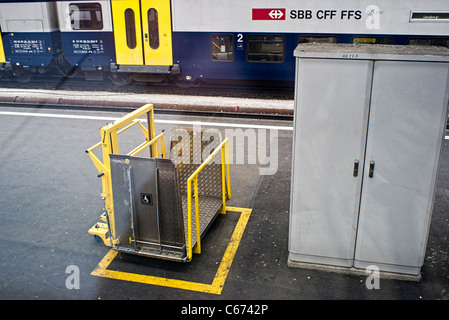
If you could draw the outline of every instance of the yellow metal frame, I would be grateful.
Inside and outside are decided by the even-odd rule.
[[[0,30],[0,63],[5,63],[6,61],[4,51],[1,32]]]
[[[209,156],[195,171],[187,180],[187,196],[188,218],[188,262],[192,259],[192,206],[192,180],[194,184],[195,213],[196,229],[196,237],[197,241],[194,252],[197,253],[201,253],[200,221],[199,214],[198,191],[198,176],[207,164],[221,151],[222,177],[222,203],[221,214],[226,214],[226,200],[231,198],[230,172],[229,161],[229,143],[227,137]],[[228,192],[226,196],[226,186]]]
[[[118,137],[119,134],[138,124],[145,135],[145,141],[128,153],[129,156],[136,156],[148,147],[150,152],[150,157],[159,157],[166,158],[165,141],[163,131],[156,136],[154,122],[154,109],[152,104],[147,104],[108,125],[100,129],[101,141],[86,150],[102,178],[102,189],[103,191],[101,195],[104,200],[106,216],[104,214],[99,218],[104,222],[99,222],[89,229],[88,233],[101,238],[105,245],[112,247],[118,243],[115,227],[115,218],[113,204],[112,182],[111,177],[110,154],[119,154]],[[192,257],[192,252],[197,253],[201,253],[201,243],[198,192],[198,179],[199,175],[206,165],[221,151],[222,179],[222,204],[220,214],[226,214],[226,200],[231,198],[230,166],[229,161],[229,141],[227,137],[195,171],[187,180],[188,232],[188,244],[187,261],[191,261]],[[194,185],[196,233],[197,242],[194,249],[192,245],[192,181]],[[103,162],[92,152],[101,145],[103,156]],[[138,118],[146,114],[147,116],[147,129]],[[158,141],[161,144],[159,153]]]
[[[152,104],[147,104],[108,125],[100,129],[101,137],[101,141],[93,146],[86,150],[102,178],[102,189],[103,191],[101,195],[104,200],[106,216],[99,217],[105,222],[95,224],[87,233],[100,237],[103,240],[104,244],[111,247],[118,243],[115,227],[115,220],[113,204],[110,159],[109,154],[119,154],[118,137],[119,134],[138,124],[141,128],[145,136],[145,141],[127,154],[131,156],[135,156],[147,148],[150,150],[150,157],[159,157],[166,158],[164,134],[160,133],[156,137],[154,123],[154,110]],[[102,152],[103,162],[92,152],[102,145]],[[147,129],[138,118],[146,114],[147,118]],[[158,141],[160,144],[161,153],[159,153]]]

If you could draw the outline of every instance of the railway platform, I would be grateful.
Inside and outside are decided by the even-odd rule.
[[[256,113],[261,114],[274,114],[292,116],[294,107],[293,92],[285,92],[280,96],[269,94],[265,95],[261,93],[260,88],[257,92],[229,90],[232,92],[214,89],[194,88],[198,91],[177,91],[162,87],[144,88],[146,87],[117,88],[95,87],[88,91],[84,90],[84,84],[80,87],[69,85],[60,87],[51,85],[44,90],[39,82],[34,88],[30,84],[28,88],[17,88],[15,84],[10,84],[6,87],[0,88],[0,103],[12,103],[24,106],[44,105],[59,108],[69,107],[78,109],[94,107],[105,109],[120,109],[129,111],[151,101],[155,109],[164,110],[205,112],[214,112],[218,113],[227,112],[246,114]]]
[[[196,301],[237,301],[248,300],[270,306],[270,301],[296,300],[424,300],[449,299],[449,140],[444,140],[443,152],[425,261],[420,282],[404,281],[380,278],[377,287],[369,285],[370,275],[351,275],[287,267],[288,232],[293,123],[289,121],[155,114],[156,131],[163,130],[168,134],[178,125],[204,128],[234,139],[231,145],[231,167],[232,196],[227,205],[227,214],[218,216],[201,242],[202,250],[187,264],[119,253],[96,241],[87,232],[102,213],[101,184],[94,167],[84,150],[98,142],[100,128],[118,118],[125,113],[90,110],[48,109],[38,105],[34,108],[4,107],[0,107],[0,176],[0,218],[0,300],[178,300],[170,314],[181,314]],[[134,138],[132,132],[124,141],[133,142]]]

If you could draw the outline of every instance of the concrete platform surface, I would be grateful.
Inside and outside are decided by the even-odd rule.
[[[102,212],[101,183],[94,166],[84,150],[100,140],[100,127],[123,114],[109,112],[7,108],[0,108],[0,253],[0,299],[5,300],[178,300],[174,312],[178,313],[193,300],[211,301],[232,300],[236,301],[303,300],[420,300],[449,299],[449,140],[444,140],[444,145],[428,245],[420,282],[380,279],[380,289],[368,289],[366,283],[368,275],[351,275],[287,267],[292,134],[292,123],[245,119],[176,117],[156,114],[156,130],[165,129],[168,141],[172,126],[200,124],[221,132],[235,133],[239,129],[249,137],[255,136],[257,149],[251,144],[234,144],[235,152],[231,167],[232,185],[232,197],[228,205],[235,208],[248,208],[252,210],[235,210],[219,216],[203,240],[202,254],[194,256],[192,263],[185,264],[111,252],[109,248],[95,241],[87,232]],[[125,137],[123,143],[133,143],[134,136]]]

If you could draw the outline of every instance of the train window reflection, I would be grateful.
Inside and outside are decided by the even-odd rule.
[[[148,10],[148,15],[149,35],[149,44],[152,49],[157,49],[159,46],[159,39],[158,18],[158,13],[156,9],[152,8]]]
[[[337,43],[337,37],[329,36],[299,36],[298,41],[298,43]]]
[[[276,35],[251,35],[247,37],[247,60],[250,62],[276,62],[280,63],[284,61],[284,36]]]
[[[412,45],[420,45],[437,46],[441,46],[448,47],[449,49],[449,38],[413,38],[409,40],[409,44]]]
[[[135,17],[134,12],[133,10],[129,8],[125,10],[125,19],[126,35],[126,39],[127,45],[129,49],[135,49],[137,45],[136,38]]]
[[[103,20],[101,8],[101,3],[73,3],[69,5],[71,28],[74,30],[103,30]]]
[[[224,35],[216,34],[211,36],[211,53],[213,61],[231,61],[234,59],[234,55],[233,36],[231,35]]]

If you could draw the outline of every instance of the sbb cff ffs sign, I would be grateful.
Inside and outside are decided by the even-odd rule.
[[[285,16],[286,10],[285,8],[280,9],[272,8],[259,8],[257,9],[252,9],[252,20],[285,20]]]

